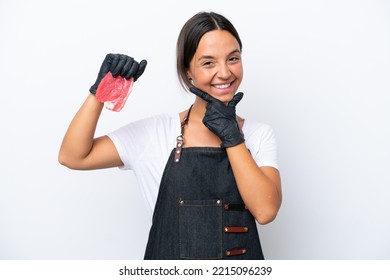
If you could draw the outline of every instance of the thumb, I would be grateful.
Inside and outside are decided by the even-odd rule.
[[[228,104],[229,107],[234,107],[240,102],[243,97],[244,94],[241,92],[237,92],[239,93],[235,94],[233,98]]]
[[[145,59],[143,60],[139,63],[139,67],[137,72],[134,76],[134,81],[136,81],[144,72],[147,65],[147,61]]]

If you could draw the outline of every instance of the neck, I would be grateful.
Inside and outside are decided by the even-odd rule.
[[[191,120],[196,121],[202,121],[206,111],[206,106],[207,102],[202,99],[198,97],[196,97],[191,110],[191,117],[190,115]]]
[[[203,124],[203,120],[206,110],[206,101],[198,97],[197,97],[194,102],[192,106],[191,111],[188,117],[188,122],[184,129],[184,147],[219,147],[221,142],[219,138],[214,134]],[[183,121],[186,114],[188,114],[188,110],[181,113],[181,121]]]

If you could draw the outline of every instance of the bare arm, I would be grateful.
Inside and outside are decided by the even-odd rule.
[[[90,94],[73,119],[64,137],[59,153],[59,162],[64,165],[72,169],[84,170],[104,168],[119,166],[123,165],[123,164],[112,141],[106,136],[94,139],[95,130],[103,107],[103,104],[98,101],[94,95]]]
[[[258,167],[258,166],[250,154],[245,144],[243,143],[233,147],[227,148],[227,152],[239,190],[241,196],[249,210],[255,218],[260,224],[265,224],[273,221],[276,216],[281,204],[282,198],[280,174],[278,170],[272,167]]]
[[[105,136],[94,138],[94,136],[98,121],[104,105],[98,101],[94,95],[101,81],[109,71],[115,77],[120,76],[129,79],[134,76],[134,82],[142,75],[145,69],[147,63],[145,59],[139,63],[129,56],[121,54],[107,54],[101,66],[96,82],[91,86],[89,95],[73,119],[64,137],[59,153],[58,159],[60,163],[72,169],[87,170],[122,166],[123,164],[117,151],[115,146],[109,137]]]

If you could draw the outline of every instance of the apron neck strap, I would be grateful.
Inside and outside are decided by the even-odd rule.
[[[183,137],[184,132],[184,128],[188,123],[190,113],[193,105],[191,105],[183,119],[183,121],[181,123],[181,136]]]
[[[184,135],[183,137],[185,127],[188,123],[190,113],[193,105],[191,105],[182,122],[181,123],[181,132],[179,136],[177,137],[176,142],[176,146],[174,160],[175,163],[178,163],[180,160],[181,151],[184,144]]]

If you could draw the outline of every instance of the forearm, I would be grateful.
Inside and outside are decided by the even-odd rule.
[[[72,163],[82,160],[89,154],[93,145],[95,131],[103,106],[103,104],[98,101],[94,95],[90,94],[73,119],[69,126],[62,143],[59,154],[59,162],[65,165],[72,165]]]
[[[229,159],[241,197],[251,213],[259,223],[264,224],[271,222],[275,217],[281,205],[281,190],[279,172],[275,169],[270,167],[261,169],[257,165],[244,143],[226,149]]]

